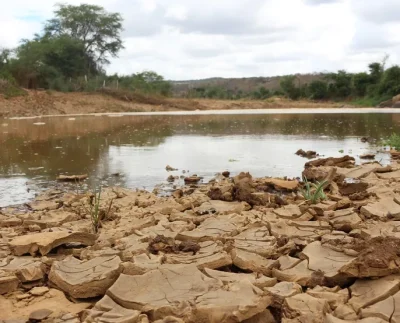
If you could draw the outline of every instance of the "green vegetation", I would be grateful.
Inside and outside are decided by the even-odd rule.
[[[325,75],[321,75],[321,79],[313,81],[308,84],[300,84],[298,76],[287,76],[283,77],[280,83],[281,88],[285,96],[294,100],[301,99],[347,101],[360,106],[375,106],[382,102],[390,99],[394,96],[400,93],[400,67],[396,65],[386,69],[385,67],[388,57],[385,57],[381,63],[375,62],[368,65],[368,72],[352,74],[340,69],[337,73],[330,73]]]
[[[328,183],[327,181],[320,182],[316,182],[316,184],[308,182],[307,178],[303,178],[305,189],[302,189],[301,192],[306,201],[308,201],[312,204],[316,204],[320,202],[322,200],[326,200],[327,198],[324,192],[324,189]]]
[[[120,34],[122,30],[122,16],[118,13],[109,13],[99,6],[83,4],[78,6],[59,4],[54,13],[54,18],[47,21],[41,34],[36,34],[33,39],[24,39],[16,49],[0,49],[0,91],[6,98],[26,93],[20,88],[53,90],[66,92],[81,91],[90,92],[105,88],[135,92],[144,95],[151,95],[155,94],[165,96],[171,94],[171,84],[155,72],[147,71],[126,76],[112,75],[106,75],[104,68],[112,57],[116,57],[123,46]]]
[[[384,144],[396,149],[398,151],[400,151],[400,135],[393,133],[384,143]]]

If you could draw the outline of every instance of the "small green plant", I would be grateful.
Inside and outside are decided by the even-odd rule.
[[[229,162],[238,162],[238,160],[234,159],[229,159]]]
[[[338,151],[340,152],[338,153],[344,153],[344,150],[342,149]]]
[[[327,198],[324,192],[324,188],[328,183],[328,181],[319,182],[313,183],[308,182],[307,178],[304,178],[303,180],[305,184],[305,189],[302,189],[301,192],[306,201],[310,201],[312,205],[313,204],[316,204],[322,200],[326,200]]]
[[[393,133],[384,143],[384,144],[394,148],[398,151],[400,151],[400,135]]]

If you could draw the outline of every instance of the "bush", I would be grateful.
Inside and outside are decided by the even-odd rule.
[[[315,100],[319,100],[326,99],[328,96],[328,86],[326,82],[318,80],[314,81],[313,81],[308,85],[307,90],[307,96],[311,99]]]
[[[385,144],[391,147],[397,149],[395,150],[400,151],[400,135],[393,133],[385,142]]]

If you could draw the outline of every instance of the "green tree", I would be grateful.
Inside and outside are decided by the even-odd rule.
[[[46,37],[57,37],[67,35],[82,42],[87,57],[91,57],[96,63],[101,65],[109,63],[109,57],[116,57],[123,46],[120,34],[122,30],[122,16],[118,13],[110,13],[106,11],[100,6],[86,4],[82,4],[78,6],[59,4],[58,9],[54,12],[56,17],[48,21],[45,26],[45,33]]]
[[[357,96],[365,96],[367,92],[368,87],[372,84],[372,77],[366,73],[359,73],[354,75],[353,76],[353,85],[354,91]]]
[[[384,65],[378,62],[373,62],[368,65],[371,81],[372,84],[377,84],[380,82],[383,75],[384,69]]]
[[[382,95],[387,95],[394,96],[398,94],[400,94],[400,67],[396,65],[389,68],[385,71],[383,75],[382,80],[379,86],[379,93]]]
[[[329,82],[328,89],[329,91],[329,95],[333,98],[337,98],[341,99],[346,98],[351,95],[352,87],[352,75],[343,70],[340,70],[336,73],[332,73],[327,75],[327,77],[326,77]]]
[[[307,91],[307,95],[310,99],[315,100],[322,100],[327,98],[328,96],[328,86],[326,82],[319,80],[313,80],[308,86]]]
[[[284,94],[291,99],[295,100],[299,99],[301,92],[300,90],[295,84],[297,77],[293,75],[289,75],[291,76],[284,76],[280,81],[280,86]]]

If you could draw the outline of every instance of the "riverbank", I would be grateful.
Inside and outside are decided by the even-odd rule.
[[[90,192],[65,191],[59,187],[42,194],[28,204],[0,209],[0,319],[31,319],[36,321],[77,323],[82,322],[155,322],[159,323],[210,322],[344,322],[367,318],[372,322],[387,322],[400,319],[395,309],[400,303],[400,280],[399,233],[400,205],[398,194],[400,187],[400,166],[395,162],[385,167],[376,162],[356,166],[353,157],[345,156],[338,158],[317,159],[306,163],[303,174],[311,181],[326,181],[324,188],[326,198],[318,200],[314,194],[302,193],[303,184],[295,180],[272,178],[253,178],[248,172],[231,177],[227,171],[205,184],[195,177],[186,178],[187,186],[177,188],[170,197],[161,197],[149,192],[116,188],[103,189],[100,200],[94,199]],[[179,175],[183,172],[165,170],[166,174]],[[99,212],[93,213],[95,202],[99,201]]]
[[[259,109],[317,109],[321,108],[334,109],[344,107],[344,104],[332,102],[316,102],[303,100],[295,101],[277,97],[262,101],[246,100],[231,101],[227,100],[189,99],[165,98],[156,98],[116,96],[102,93],[67,93],[43,91],[27,91],[27,95],[6,99],[0,96],[0,116],[5,117],[22,117],[52,115],[83,114],[123,112],[123,113],[142,112],[180,111],[213,110],[236,110]]]

